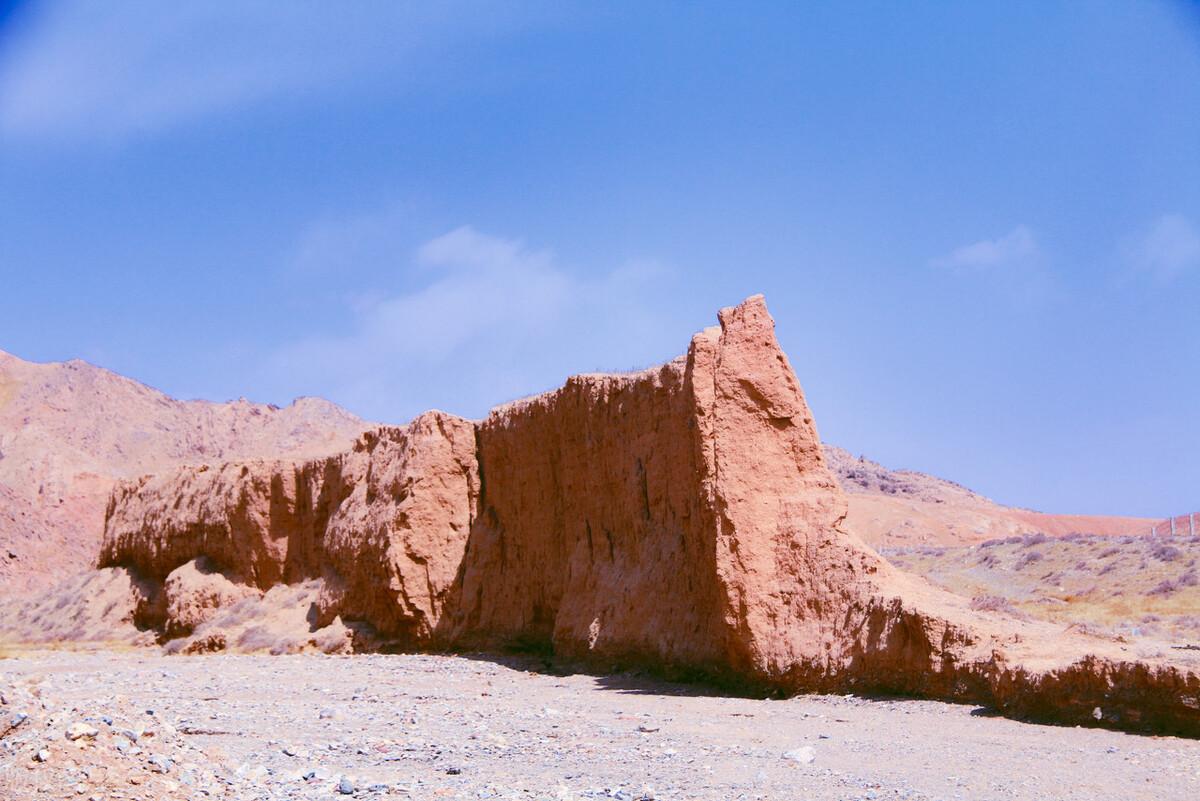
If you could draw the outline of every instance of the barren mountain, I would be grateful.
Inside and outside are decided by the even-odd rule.
[[[0,351],[0,594],[11,594],[47,584],[49,580],[90,566],[98,553],[107,498],[116,481],[189,464],[207,464],[259,456],[311,458],[345,448],[367,425],[331,402],[304,397],[283,408],[240,400],[227,403],[176,400],[148,386],[78,360],[61,363],[31,363]]]
[[[954,482],[910,470],[892,470],[861,456],[856,458],[843,449],[825,445],[825,457],[849,498],[849,525],[862,537],[876,547],[909,547],[921,545],[955,546],[1014,536],[1040,534],[1055,537],[1078,533],[1113,536],[1148,533],[1152,526],[1164,526],[1161,520],[1134,517],[1052,514],[1001,505]]]

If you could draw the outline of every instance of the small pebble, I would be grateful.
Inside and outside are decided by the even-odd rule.
[[[75,722],[69,726],[65,733],[68,740],[75,741],[84,738],[90,739],[94,738],[99,734],[99,730],[89,724],[81,722]]]
[[[810,746],[804,746],[789,751],[784,754],[784,758],[802,764],[807,764],[812,763],[815,759],[815,750]]]
[[[164,774],[169,772],[173,766],[173,760],[167,757],[160,755],[151,755],[147,761],[150,768],[155,772]]]

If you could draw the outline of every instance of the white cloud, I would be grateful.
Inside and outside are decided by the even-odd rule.
[[[433,57],[439,47],[466,37],[500,33],[515,24],[507,12],[494,13],[485,5],[402,3],[284,4],[255,0],[227,3],[166,3],[111,0],[102,3],[64,2],[34,6],[17,18],[0,59],[0,133],[33,138],[111,139],[157,131],[201,116],[247,106],[277,97],[353,88],[353,78],[374,75],[389,87],[403,85],[414,73],[428,79],[431,66],[451,60]]]
[[[962,246],[943,256],[933,260],[933,264],[938,267],[969,270],[987,270],[1026,267],[1032,266],[1040,259],[1040,249],[1032,232],[1026,225],[1019,225],[1010,232],[995,239],[983,240]]]
[[[318,335],[290,344],[273,355],[265,368],[281,397],[320,385],[331,398],[375,419],[399,422],[432,407],[477,417],[489,407],[522,394],[555,386],[571,373],[601,368],[624,368],[668,358],[685,345],[677,332],[689,329],[654,306],[653,299],[674,274],[653,261],[629,262],[595,275],[568,268],[553,252],[462,227],[423,244],[410,259],[397,253],[395,273],[428,280],[411,291],[386,293],[347,308],[350,324],[340,333]],[[347,221],[348,230],[363,230],[361,221]],[[314,320],[317,327],[330,321]]]
[[[410,235],[407,225],[410,210],[401,203],[379,211],[346,217],[332,217],[316,221],[301,235],[290,266],[304,274],[347,274],[394,264],[403,252]]]
[[[1161,217],[1142,235],[1126,243],[1127,256],[1136,269],[1163,283],[1168,283],[1193,270],[1200,270],[1200,229],[1186,218],[1178,214],[1169,214]]]

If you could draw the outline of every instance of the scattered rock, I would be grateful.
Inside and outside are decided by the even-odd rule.
[[[93,739],[99,734],[99,730],[89,724],[82,722],[75,722],[68,727],[65,733],[67,739],[73,741],[85,738],[88,739]]]
[[[815,752],[812,746],[804,746],[788,751],[783,755],[785,759],[802,764],[811,764],[815,759]]]
[[[0,739],[8,736],[19,727],[26,722],[29,716],[25,713],[15,713],[6,721],[0,725]]]
[[[161,774],[165,774],[170,772],[174,764],[174,760],[162,755],[152,755],[147,759],[147,763],[151,770]]]
[[[355,789],[353,782],[347,777],[344,776],[339,779],[336,789],[339,794],[347,795],[351,795],[354,793]]]

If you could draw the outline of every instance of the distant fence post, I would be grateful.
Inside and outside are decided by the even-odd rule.
[[[1173,516],[1170,520],[1170,531],[1172,539],[1176,535],[1176,518]]]
[[[1195,537],[1195,513],[1189,513],[1189,532],[1190,536]]]

